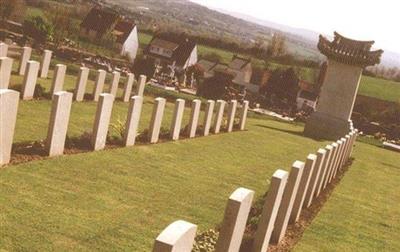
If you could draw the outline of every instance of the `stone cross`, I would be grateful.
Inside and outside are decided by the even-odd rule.
[[[245,129],[246,119],[247,121],[247,116],[249,105],[249,100],[248,102],[247,100],[243,102],[242,107],[240,113],[240,117],[239,128],[240,130],[244,130]]]
[[[65,143],[70,115],[71,108],[72,102],[73,94],[65,91],[56,92],[53,96],[52,107],[49,123],[49,126],[47,135],[45,148],[49,156],[53,156],[62,155],[64,151]]]
[[[254,238],[252,250],[254,252],[267,251],[270,239],[274,226],[276,218],[281,202],[283,194],[287,181],[288,176],[288,172],[281,170],[277,170],[273,175],[271,180],[270,185],[263,207],[261,215],[256,232]]]
[[[311,175],[314,169],[317,156],[314,154],[309,154],[306,161],[301,178],[295,199],[293,205],[292,211],[289,220],[289,224],[293,224],[298,221],[298,220],[300,216],[304,201],[306,193],[310,183]]]
[[[139,96],[132,96],[131,99],[128,110],[128,113],[125,126],[124,141],[125,146],[132,146],[135,144],[135,140],[137,135],[138,129],[141,113],[143,101],[143,97]]]
[[[217,243],[216,244],[215,251],[218,252],[239,251],[246,225],[252,202],[254,194],[254,191],[243,188],[239,188],[233,192],[229,198],[227,205],[226,205],[224,217],[221,227]]]
[[[191,252],[193,247],[194,241],[195,235],[196,237],[197,226],[191,223],[182,220],[178,220],[171,224],[159,234],[155,241],[152,252]]]
[[[151,121],[150,120],[149,137],[150,143],[157,143],[159,139],[159,137],[164,111],[165,106],[166,102],[166,99],[159,97],[155,99]]]
[[[123,98],[123,102],[128,102],[131,96],[132,90],[133,85],[135,78],[133,73],[128,73],[127,75],[127,79],[124,87]]]
[[[11,58],[5,57],[0,57],[0,89],[8,89],[9,86],[12,69],[12,65],[13,61]]]
[[[6,43],[0,42],[0,58],[3,57],[7,57],[8,47],[8,45]]]
[[[322,166],[324,162],[326,151],[325,149],[319,149],[317,152],[316,159],[313,171],[311,175],[310,182],[308,187],[306,193],[303,206],[306,208],[310,207],[317,187],[318,178],[320,177]]]
[[[185,100],[181,99],[177,99],[175,103],[175,107],[172,120],[170,131],[170,136],[172,140],[178,140],[179,138],[183,116],[184,111],[185,107]]]
[[[93,91],[93,100],[98,102],[99,96],[103,91],[104,84],[106,76],[106,71],[102,70],[98,70],[98,74],[97,77]]]
[[[77,79],[74,92],[74,100],[79,102],[83,101],[85,93],[87,83],[89,74],[89,68],[85,67],[80,67],[79,76]]]
[[[136,89],[136,95],[141,96],[143,96],[146,83],[147,77],[144,75],[140,75],[139,78]]]
[[[0,89],[0,119],[1,117],[0,124],[0,166],[10,163],[13,139],[17,115],[19,99],[19,92],[13,90],[5,89]]]
[[[29,60],[30,60],[32,49],[29,47],[23,47],[22,50],[20,61],[19,67],[18,71],[19,75],[24,75],[26,71],[26,66]]]
[[[228,119],[227,132],[231,132],[233,128],[234,124],[235,117],[237,105],[237,101],[236,100],[232,100],[229,104],[228,111]]]
[[[50,94],[53,95],[57,92],[62,91],[65,78],[66,70],[66,65],[61,64],[57,64],[55,68],[54,73]]]
[[[212,100],[207,100],[207,102],[205,112],[203,127],[203,134],[204,136],[208,136],[210,130],[213,113],[214,107],[215,102]]]
[[[295,161],[292,166],[291,171],[289,175],[288,181],[283,194],[281,204],[278,211],[273,231],[271,237],[271,243],[278,244],[283,238],[286,232],[287,227],[294,202],[304,167],[304,162]]]
[[[112,82],[109,89],[109,93],[113,95],[115,98],[117,95],[118,88],[120,77],[120,72],[116,71],[115,70],[112,74],[113,78],[112,77]]]
[[[223,100],[217,100],[216,105],[216,110],[214,122],[214,133],[217,134],[221,131],[220,130],[223,118],[225,105],[226,102]]]
[[[40,74],[40,78],[47,78],[50,64],[51,59],[52,55],[52,51],[48,50],[44,50],[44,52],[40,66],[41,67]]]
[[[114,100],[114,95],[104,93],[99,96],[99,100],[96,113],[93,130],[92,134],[91,143],[93,150],[100,150],[105,148],[107,137],[108,130],[111,117],[113,104]]]
[[[192,107],[189,125],[189,138],[192,138],[196,136],[196,134],[198,123],[200,112],[201,105],[201,101],[197,99],[196,99],[192,101]]]
[[[28,61],[26,65],[26,69],[23,82],[22,89],[22,99],[24,100],[28,100],[32,99],[34,94],[35,88],[37,82],[37,78],[39,70],[39,66],[40,66],[39,62],[33,61]]]

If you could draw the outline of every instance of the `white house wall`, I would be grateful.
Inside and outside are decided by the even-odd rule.
[[[135,26],[124,43],[121,50],[121,55],[128,55],[128,56],[132,62],[133,62],[136,57],[139,46],[138,35],[137,31],[137,27]]]
[[[190,55],[190,56],[186,62],[183,68],[185,69],[191,66],[196,64],[198,60],[197,49],[197,45],[196,45]]]

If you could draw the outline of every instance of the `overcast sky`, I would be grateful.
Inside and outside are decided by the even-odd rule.
[[[320,0],[220,0],[191,0],[194,2],[210,7],[224,9],[230,11],[242,13],[273,22],[299,28],[303,28],[326,34],[332,34],[335,30],[350,38],[361,40],[376,40],[375,47],[390,50],[400,53],[400,0],[336,0],[332,1]]]

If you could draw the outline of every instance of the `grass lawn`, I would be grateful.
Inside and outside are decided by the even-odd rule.
[[[391,81],[378,78],[369,77],[367,76],[362,76],[361,82],[358,93],[362,95],[374,97],[383,100],[398,102],[400,102],[400,82]]]
[[[366,144],[358,143],[354,153],[355,161],[322,210],[303,236],[295,251],[314,251],[318,248],[318,251],[400,251],[400,240],[397,236],[400,232],[400,199],[399,188],[400,172],[399,153],[391,152]]]

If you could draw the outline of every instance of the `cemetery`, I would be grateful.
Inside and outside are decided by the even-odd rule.
[[[338,51],[326,53],[332,63],[328,69],[327,87],[314,116],[305,125],[294,122],[286,122],[250,112],[249,101],[228,100],[205,100],[196,96],[176,94],[162,97],[150,92],[146,77],[81,67],[73,73],[67,71],[70,66],[54,60],[51,50],[35,52],[29,47],[22,47],[16,57],[8,57],[8,46],[1,42],[0,73],[0,176],[0,210],[2,235],[0,248],[15,250],[122,250],[163,252],[168,251],[201,251],[202,242],[198,235],[207,230],[216,230],[217,236],[210,245],[213,251],[278,251],[288,250],[309,251],[317,246],[329,250],[333,246],[344,249],[394,249],[399,247],[398,241],[381,243],[390,232],[396,232],[399,222],[389,218],[398,214],[398,195],[392,190],[400,177],[397,153],[372,146],[358,139],[360,132],[354,128],[350,119],[361,72],[359,62],[340,61],[336,58]],[[338,100],[329,95],[335,83],[333,79],[336,71],[343,72],[350,89]],[[367,63],[373,64],[382,52],[370,52],[368,46],[351,42],[354,47],[363,47],[363,53],[373,54]],[[341,46],[347,41],[340,37],[332,42],[321,40],[325,47]],[[358,228],[367,230],[361,239],[348,233]],[[368,184],[376,184],[380,191],[368,190]],[[359,56],[340,51],[349,60]],[[339,104],[333,112],[329,108],[328,102]],[[367,214],[370,220],[380,219],[375,224],[363,220]],[[364,211],[353,207],[358,205],[375,210]]]

